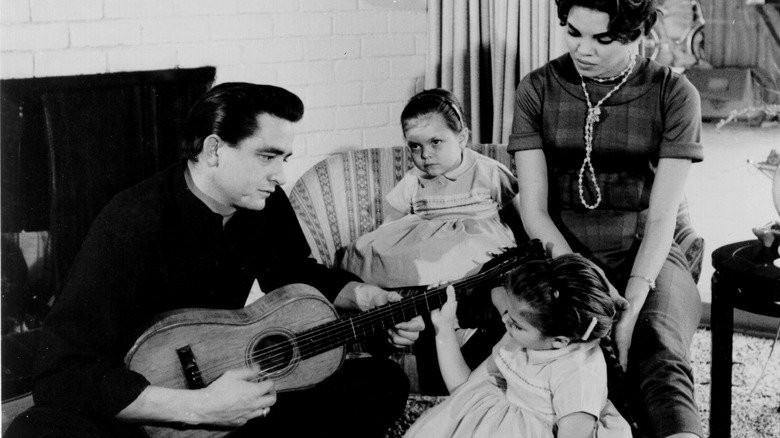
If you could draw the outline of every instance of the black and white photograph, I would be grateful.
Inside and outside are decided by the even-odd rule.
[[[780,436],[780,234],[780,0],[0,0],[0,290],[1,436],[12,438],[209,438],[274,437],[441,438],[767,438]]]

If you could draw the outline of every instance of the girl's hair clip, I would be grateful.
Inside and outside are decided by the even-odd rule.
[[[587,341],[596,325],[598,321],[596,317],[594,316],[591,321],[586,331],[582,337],[582,341]]]

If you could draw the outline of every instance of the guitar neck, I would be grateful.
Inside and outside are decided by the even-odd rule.
[[[328,323],[301,332],[296,335],[296,339],[302,359],[312,357],[334,348],[353,342],[363,340],[373,335],[381,333],[399,323],[408,321],[417,316],[439,308],[447,301],[446,285],[437,288],[421,291],[418,287],[409,290],[417,293],[398,302],[388,304],[351,316],[343,317]],[[457,300],[469,295],[478,289],[484,288],[488,280],[495,277],[493,273],[480,273],[466,279],[453,283]]]

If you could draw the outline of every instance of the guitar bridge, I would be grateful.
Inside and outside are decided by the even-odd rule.
[[[201,389],[205,387],[198,365],[190,346],[187,345],[176,350],[182,366],[182,370],[189,389]]]

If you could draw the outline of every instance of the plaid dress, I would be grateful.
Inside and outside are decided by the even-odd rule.
[[[605,266],[613,267],[623,261],[636,238],[641,236],[656,168],[659,158],[679,158],[701,161],[703,157],[700,141],[701,123],[698,94],[695,89],[685,78],[658,64],[645,58],[639,60],[628,81],[602,104],[600,119],[594,126],[592,160],[602,198],[601,204],[593,211],[584,208],[579,200],[578,172],[585,156],[584,126],[587,106],[580,79],[567,53],[525,77],[518,87],[512,133],[508,149],[510,153],[532,149],[544,149],[548,166],[550,215],[575,251],[591,254]],[[593,106],[606,95],[616,84],[586,82]],[[590,176],[587,172],[583,180],[585,200],[592,204],[597,199]]]

